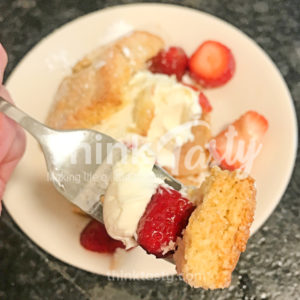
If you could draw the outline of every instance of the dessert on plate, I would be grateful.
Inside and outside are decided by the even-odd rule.
[[[205,94],[205,89],[217,87],[229,81],[235,72],[235,59],[229,48],[217,41],[204,41],[189,58],[181,47],[165,47],[164,42],[160,37],[144,31],[134,31],[107,45],[100,47],[87,55],[74,66],[71,74],[63,80],[59,87],[47,121],[48,126],[59,129],[91,128],[107,134],[124,143],[129,148],[124,158],[113,165],[112,177],[103,200],[104,227],[93,220],[81,234],[81,244],[89,250],[103,252],[111,252],[118,247],[129,249],[138,245],[159,258],[173,256],[177,271],[190,286],[211,289],[229,287],[231,274],[236,265],[241,252],[245,250],[255,210],[255,183],[248,173],[255,157],[261,148],[262,139],[268,127],[268,121],[256,111],[247,111],[215,137],[211,137],[210,124],[211,105]],[[177,191],[155,176],[152,170],[154,164],[158,164],[187,186]]]

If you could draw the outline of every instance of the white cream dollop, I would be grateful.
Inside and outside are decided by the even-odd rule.
[[[110,236],[123,242],[127,248],[133,247],[137,244],[134,238],[137,229],[138,223],[144,212],[148,203],[158,186],[164,182],[155,176],[152,170],[155,160],[155,156],[148,149],[142,148],[128,155],[113,166],[111,181],[105,194],[103,206],[103,210],[104,222],[106,229]]]
[[[161,166],[171,168],[175,167],[175,151],[188,141],[192,141],[194,137],[191,130],[195,121],[201,117],[202,111],[198,101],[198,93],[192,89],[178,82],[176,78],[161,74],[154,74],[148,71],[139,71],[131,79],[128,85],[124,90],[124,106],[119,110],[101,123],[93,128],[105,133],[123,142],[131,143],[131,138],[136,135],[133,130],[140,128],[135,124],[134,111],[140,101],[150,101],[154,106],[154,114],[146,136],[140,136],[139,142],[143,144],[148,144],[155,153],[157,161]]]
[[[175,157],[174,153],[176,148],[180,147],[187,142],[193,140],[194,137],[191,130],[194,121],[199,119],[202,111],[198,101],[198,93],[186,86],[178,82],[175,77],[161,74],[154,74],[148,71],[140,71],[130,80],[126,96],[126,98],[133,99],[136,103],[146,97],[154,103],[155,113],[148,130],[146,140],[151,144],[151,148],[157,153],[157,160],[160,165],[171,168],[175,167]]]

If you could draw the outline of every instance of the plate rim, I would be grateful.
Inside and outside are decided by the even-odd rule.
[[[41,44],[61,30],[72,25],[80,20],[88,19],[92,16],[114,10],[135,8],[160,7],[183,10],[198,14],[202,14],[219,22],[242,35],[257,49],[272,66],[273,70],[278,74],[283,86],[285,92],[289,99],[289,104],[292,111],[293,118],[292,122],[295,129],[293,141],[294,142],[293,157],[289,170],[280,195],[278,194],[276,201],[274,201],[272,207],[266,215],[265,219],[251,234],[252,237],[267,221],[276,209],[287,189],[291,180],[295,167],[297,155],[297,146],[299,137],[298,130],[298,123],[297,114],[293,99],[285,79],[272,59],[264,49],[253,39],[246,33],[227,21],[216,16],[196,8],[184,6],[176,4],[160,3],[151,3],[135,3],[116,5],[110,6],[87,13],[67,22],[51,31],[37,42],[34,46],[30,48],[14,67],[5,81],[4,84],[9,85],[11,80],[21,67],[23,63],[33,51],[35,51]],[[13,215],[7,207],[5,203],[5,195],[4,195],[3,203],[9,216],[26,237],[32,241],[37,247],[53,257],[63,263],[90,273],[105,276],[111,276],[106,274],[89,270],[71,262],[63,260],[40,245],[26,233],[14,218]],[[176,275],[176,272],[160,276],[143,277],[127,276],[115,276],[119,278],[129,279],[142,279],[161,278],[172,275]]]

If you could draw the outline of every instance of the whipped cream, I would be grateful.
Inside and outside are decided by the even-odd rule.
[[[112,177],[104,198],[103,211],[104,223],[107,231],[111,237],[121,241],[125,244],[127,249],[137,245],[134,236],[137,229],[138,223],[144,212],[148,203],[158,186],[164,182],[155,176],[152,170],[156,158],[150,150],[143,147],[129,154],[113,166]]]
[[[176,78],[161,74],[154,74],[148,71],[139,71],[131,79],[128,85],[124,90],[124,104],[122,108],[94,128],[126,143],[133,144],[130,140],[133,136],[140,135],[139,142],[139,144],[149,144],[151,148],[156,154],[157,163],[165,167],[174,168],[176,163],[175,151],[184,144],[194,138],[191,130],[193,125],[193,121],[198,120],[201,116],[201,107],[198,102],[198,93],[192,89],[176,81]],[[142,117],[146,120],[151,114],[153,115],[151,119],[145,135],[140,134],[140,124],[137,122],[136,111],[141,103],[145,105],[144,111],[145,115]],[[138,112],[139,115],[143,112]]]

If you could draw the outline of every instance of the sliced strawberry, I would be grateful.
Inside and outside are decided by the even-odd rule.
[[[171,47],[166,50],[162,50],[154,57],[150,61],[149,70],[154,73],[161,73],[169,75],[176,75],[178,81],[180,81],[186,70],[188,65],[188,58],[185,52],[182,48],[178,47]]]
[[[200,92],[199,97],[199,103],[204,113],[208,113],[212,111],[212,107],[208,99],[203,92]]]
[[[189,62],[189,66],[191,77],[205,87],[215,87],[220,86],[226,83],[233,76],[235,69],[235,61],[231,50],[224,45],[218,42],[214,41],[206,41],[191,55]]]
[[[153,195],[151,200],[148,205],[144,214],[139,222],[137,232],[139,245],[143,247],[148,253],[153,254],[157,257],[164,257],[171,253],[173,249],[168,248],[168,246],[175,245],[176,238],[180,235],[183,229],[187,224],[189,218],[194,208],[193,204],[189,200],[185,198],[178,192],[172,189],[167,189],[161,186],[157,190],[156,194]]]
[[[230,126],[217,135],[210,143],[210,150],[213,157],[219,162],[220,166],[224,169],[232,170],[240,168],[251,168],[253,161],[260,150],[262,139],[268,128],[268,122],[265,117],[254,111],[249,111],[244,114]]]
[[[80,238],[80,242],[83,247],[88,250],[96,252],[105,253],[114,253],[117,248],[125,248],[125,245],[120,241],[114,239],[109,236],[103,224],[95,220],[91,220],[81,233]]]

